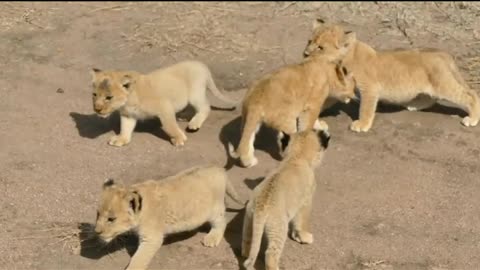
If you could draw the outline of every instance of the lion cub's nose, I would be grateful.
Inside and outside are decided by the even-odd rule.
[[[305,51],[304,50],[303,55],[304,57],[308,57],[309,56],[309,52]]]

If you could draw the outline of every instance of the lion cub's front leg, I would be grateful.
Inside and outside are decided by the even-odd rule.
[[[159,117],[162,124],[162,128],[167,134],[170,138],[171,142],[174,146],[183,146],[187,140],[187,138],[183,131],[180,128],[176,120],[175,111],[169,106],[165,106],[159,113],[158,117]]]
[[[371,91],[362,91],[361,94],[360,111],[358,120],[353,121],[350,127],[351,130],[357,132],[367,132],[371,127],[373,123],[379,97],[378,95],[378,91],[374,90],[375,91],[369,90]]]
[[[146,269],[153,258],[155,254],[160,248],[163,242],[163,235],[159,235],[155,234],[155,237],[141,237],[139,246],[137,250],[131,259],[128,266],[125,270],[142,270]]]
[[[121,115],[120,117],[121,119],[121,130],[119,135],[112,136],[109,141],[108,144],[114,146],[120,147],[128,144],[131,140],[132,134],[135,128],[137,121],[136,119]]]

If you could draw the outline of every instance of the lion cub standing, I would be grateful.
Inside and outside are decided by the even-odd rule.
[[[197,61],[184,61],[168,67],[157,70],[147,74],[143,74],[133,71],[102,71],[97,69],[93,69],[93,102],[94,110],[99,116],[106,117],[118,109],[121,119],[121,131],[119,135],[111,137],[109,144],[115,146],[122,146],[129,143],[137,121],[155,117],[159,117],[163,129],[170,137],[172,143],[177,147],[185,144],[187,137],[177,124],[176,114],[191,104],[197,112],[188,124],[188,131],[197,131],[202,125],[210,113],[210,105],[206,95],[206,88],[209,88],[216,97],[232,105],[230,108],[234,108],[234,102],[223,96],[214,83],[211,72],[205,64]]]
[[[328,25],[320,18],[314,24],[313,34],[304,51],[305,56],[315,53],[330,57],[337,55],[343,49],[338,49],[338,44],[348,43],[350,50],[343,59],[343,64],[353,73],[361,95],[359,119],[351,123],[350,129],[356,132],[365,132],[372,128],[378,101],[406,106],[408,110],[421,110],[432,106],[437,102],[442,103],[446,101],[467,111],[468,115],[461,120],[463,126],[476,126],[480,119],[480,100],[476,92],[470,88],[464,80],[453,58],[449,53],[435,49],[428,49],[390,50],[378,51],[367,44],[356,39],[355,32],[345,32],[340,25]]]
[[[314,168],[321,163],[324,153],[328,146],[330,137],[326,131],[319,131],[309,130],[293,134],[290,142],[286,149],[285,156],[278,169],[268,175],[253,191],[252,196],[247,205],[244,220],[242,242],[242,256],[248,258],[243,265],[248,269],[253,269],[261,244],[262,236],[264,231],[268,240],[268,244],[265,256],[266,270],[278,270],[280,257],[288,234],[289,225],[292,221],[293,229],[290,236],[297,242],[308,244],[313,243],[313,236],[309,231],[309,223],[312,201],[316,187]]]
[[[231,185],[224,169],[212,166],[205,166],[192,168],[158,181],[150,180],[127,187],[119,186],[112,180],[106,180],[103,186],[102,199],[98,210],[95,231],[105,242],[109,242],[118,235],[132,230],[138,233],[140,241],[139,247],[131,259],[127,269],[146,269],[151,260],[162,244],[165,235],[195,229],[208,222],[212,226],[209,233],[205,236],[202,242],[204,246],[215,247],[221,242],[226,228],[225,211],[225,193],[237,202],[244,205]]]
[[[327,57],[312,55],[301,63],[286,66],[272,73],[263,76],[253,84],[245,95],[242,108],[242,134],[236,152],[231,144],[229,144],[230,155],[235,158],[239,158],[244,167],[254,167],[258,162],[254,155],[254,141],[261,124],[264,124],[280,132],[280,139],[283,134],[290,135],[299,131],[313,129],[328,129],[327,123],[318,120],[322,108],[328,97],[347,103],[355,96],[355,82],[351,73],[347,74],[347,70],[338,62],[332,62]]]

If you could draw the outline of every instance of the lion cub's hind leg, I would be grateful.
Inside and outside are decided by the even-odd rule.
[[[224,236],[224,233],[226,229],[225,211],[225,207],[220,207],[213,216],[209,222],[211,226],[211,228],[209,232],[204,238],[202,242],[203,245],[209,247],[215,247],[219,245]]]
[[[249,255],[252,242],[252,230],[253,214],[251,210],[247,209],[246,208],[243,222],[242,241],[241,251],[242,253],[242,257],[247,258]]]
[[[280,259],[288,234],[288,222],[280,218],[273,221],[267,222],[265,229],[265,233],[267,237],[268,241],[267,248],[265,252],[265,262],[267,270],[279,270]]]
[[[188,124],[187,131],[192,132],[198,131],[200,129],[204,122],[207,118],[211,110],[209,102],[204,94],[205,94],[205,91],[201,91],[202,95],[198,92],[191,98],[190,103],[194,108],[196,110],[196,114],[193,117]]]
[[[310,224],[311,204],[311,200],[310,200],[303,206],[302,206],[292,221],[292,239],[302,244],[309,244],[313,243],[313,236],[310,232]]]
[[[461,122],[465,126],[476,126],[480,119],[480,101],[478,96],[476,92],[468,87],[463,85],[453,78],[448,81],[445,79],[440,81],[435,85],[438,90],[438,98],[451,102],[455,104],[459,107],[467,111],[469,115],[463,118]]]
[[[158,113],[158,117],[159,117],[162,124],[162,127],[169,137],[173,145],[178,146],[183,146],[187,140],[187,138],[183,131],[180,128],[176,120],[175,110],[168,104],[165,104],[162,108]]]

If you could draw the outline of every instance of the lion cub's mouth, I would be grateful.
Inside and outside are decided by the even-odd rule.
[[[111,113],[109,112],[103,112],[99,111],[101,112],[96,112],[97,115],[102,118],[107,118],[109,117]]]

